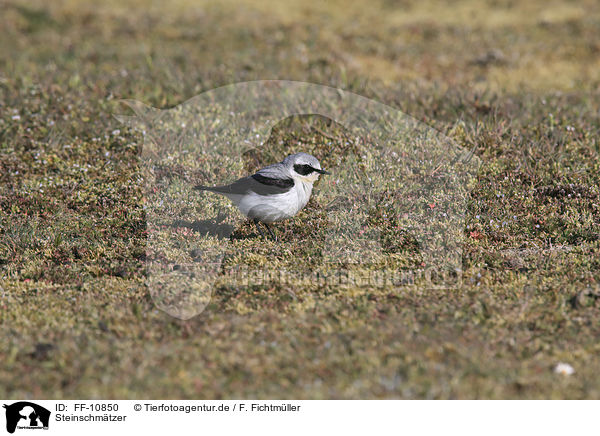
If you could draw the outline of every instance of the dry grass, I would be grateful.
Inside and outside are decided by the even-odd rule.
[[[457,2],[447,7],[433,2],[392,1],[286,5],[281,2],[193,3],[182,0],[164,6],[139,2],[5,2],[0,5],[0,204],[0,398],[236,398],[243,397],[356,398],[598,398],[600,237],[598,62],[600,16],[595,2]],[[146,231],[138,155],[143,140],[140,134],[122,126],[110,115],[124,110],[113,101],[129,97],[160,108],[172,107],[204,91],[232,82],[274,78],[300,80],[344,88],[394,106],[448,135],[481,157],[483,164],[470,200],[464,234],[463,285],[450,291],[388,286],[294,286],[276,280],[250,286],[224,285],[215,289],[207,310],[185,323],[156,310],[145,286]],[[319,228],[302,234],[303,223],[318,223],[323,208],[317,201],[299,216],[278,227],[285,251],[309,254],[323,235]],[[321,132],[290,124],[277,134],[299,147],[319,147],[341,134],[336,126],[319,126]],[[246,262],[284,264],[289,258],[273,256],[274,245],[259,247],[250,227],[239,227],[235,243],[248,249]],[[551,367],[561,360],[570,363],[577,373],[567,378],[554,374]],[[411,248],[404,235],[390,232],[388,243]]]

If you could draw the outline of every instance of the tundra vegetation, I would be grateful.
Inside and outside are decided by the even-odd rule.
[[[595,1],[464,1],[451,3],[405,0],[306,2],[292,4],[270,0],[145,2],[138,0],[96,2],[8,0],[0,5],[0,388],[2,398],[469,398],[600,398],[600,316],[600,142],[600,9]],[[146,286],[148,233],[140,158],[144,133],[119,123],[111,114],[128,112],[119,99],[134,99],[160,109],[171,108],[201,93],[229,83],[276,78],[325,84],[372,98],[413,116],[475,153],[482,161],[466,205],[462,247],[462,283],[450,289],[432,289],[419,285],[344,286],[315,282],[297,283],[276,278],[249,285],[219,281],[203,313],[184,322],[158,310]],[[316,264],[327,230],[326,205],[317,194],[297,217],[275,225],[280,242],[262,241],[251,224],[233,226],[230,242],[238,249],[224,260],[224,266],[247,265],[272,270],[301,265],[309,270]],[[281,120],[262,152],[248,153],[244,162],[248,171],[281,157],[283,146],[324,156],[323,166],[336,166],[335,158],[348,147],[367,147],[361,140],[349,141],[345,128],[315,115]],[[418,261],[415,242],[383,208],[374,208],[366,223],[379,231],[383,248],[376,265]],[[193,168],[167,168],[164,176],[191,183],[230,176],[226,169],[206,157]],[[188,221],[171,230],[180,240],[182,263],[195,261],[194,240],[205,236],[191,204]],[[570,364],[576,372],[564,376],[553,371],[559,362]]]

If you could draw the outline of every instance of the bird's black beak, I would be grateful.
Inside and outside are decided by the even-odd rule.
[[[316,171],[320,174],[326,175],[330,175],[332,174],[328,171],[321,169],[317,169]]]

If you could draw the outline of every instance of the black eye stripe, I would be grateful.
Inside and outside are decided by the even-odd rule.
[[[294,170],[299,174],[303,175],[307,175],[315,171],[315,170],[311,165],[305,164],[304,165],[300,164],[295,164],[294,166]]]

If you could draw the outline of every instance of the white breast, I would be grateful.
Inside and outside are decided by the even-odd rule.
[[[253,193],[236,198],[230,197],[244,215],[251,219],[257,219],[263,222],[269,223],[286,219],[295,216],[309,201],[312,190],[312,183],[307,182],[300,180],[295,180],[295,186],[287,192],[283,194],[268,196],[263,196]]]

